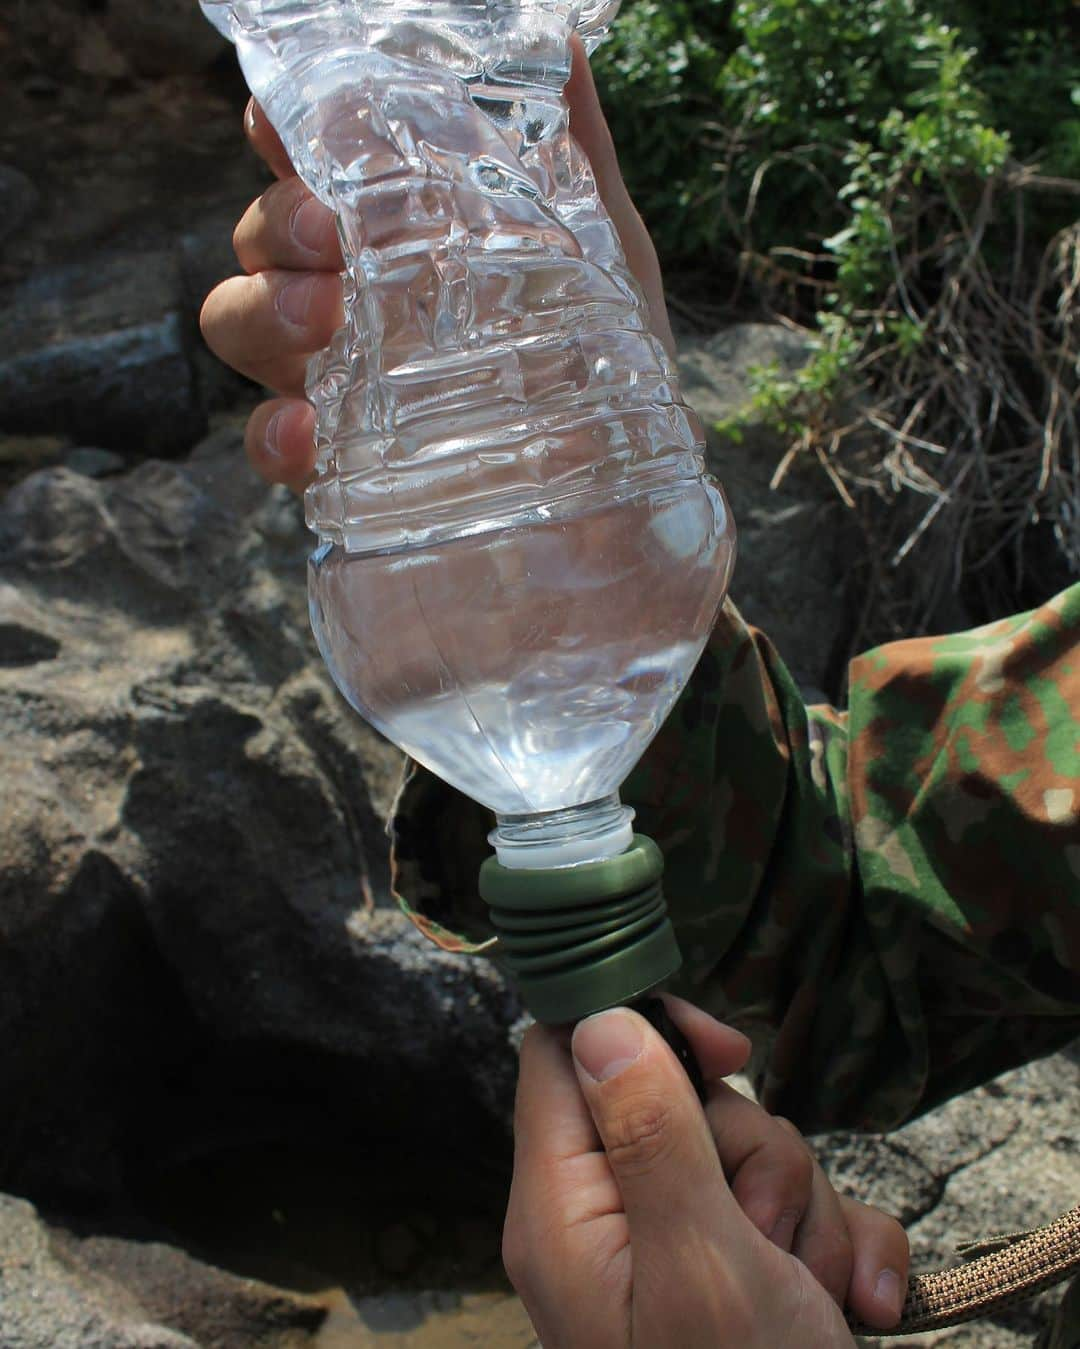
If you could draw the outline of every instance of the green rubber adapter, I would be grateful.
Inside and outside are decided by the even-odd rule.
[[[526,1006],[537,1021],[548,1024],[574,1022],[597,1011],[633,1001],[672,976],[681,967],[681,955],[662,892],[663,856],[656,844],[646,836],[637,835],[624,853],[604,860],[550,869],[509,869],[492,856],[480,867],[480,894],[489,907],[498,942],[494,954],[517,987]]]

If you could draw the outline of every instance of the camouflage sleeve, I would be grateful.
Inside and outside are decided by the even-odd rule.
[[[851,664],[848,712],[806,706],[770,643],[727,604],[688,688],[622,791],[666,856],[665,889],[685,957],[681,991],[754,1035],[764,1103],[810,1131],[830,1126],[885,1129],[980,1081],[1064,1043],[1080,1029],[1080,590],[1079,584],[1039,609],[965,634],[900,642],[872,651]],[[474,882],[489,822],[477,808],[420,770],[411,770],[395,817],[397,890],[430,934],[462,949],[484,949],[491,937]]]

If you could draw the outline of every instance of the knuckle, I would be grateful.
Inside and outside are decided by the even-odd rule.
[[[814,1173],[814,1161],[808,1149],[799,1140],[798,1144],[785,1134],[774,1140],[776,1167],[794,1193],[801,1195],[809,1195],[813,1185]]]
[[[210,350],[220,359],[229,364],[235,364],[237,330],[247,313],[250,305],[250,281],[248,277],[234,276],[225,279],[212,289],[203,302],[199,317],[200,330]]]
[[[786,1135],[771,1130],[740,1168],[742,1184],[766,1192],[781,1202],[781,1207],[794,1207],[804,1211],[813,1187],[814,1164],[809,1152]]]
[[[848,1232],[860,1250],[871,1249],[883,1260],[895,1267],[906,1267],[910,1260],[910,1241],[907,1230],[897,1218],[876,1207],[848,1197],[841,1196]]]
[[[755,1167],[768,1177],[768,1185],[787,1198],[799,1201],[799,1207],[804,1207],[813,1187],[815,1170],[814,1157],[799,1131],[788,1121],[780,1117],[769,1117],[770,1128],[757,1149]]]
[[[809,1155],[811,1150],[800,1130],[786,1117],[776,1115],[771,1117],[774,1123],[782,1132],[799,1145],[801,1149]]]
[[[674,1130],[671,1107],[661,1098],[654,1095],[638,1097],[623,1104],[608,1122],[605,1131],[605,1147],[609,1160],[618,1174],[629,1176],[646,1175],[661,1166],[672,1150]]]
[[[262,194],[251,203],[235,226],[232,238],[233,250],[240,265],[246,272],[255,273],[270,265],[275,257],[288,250],[292,237],[292,227],[296,212],[309,195],[299,179],[294,178],[270,184]]]
[[[893,1216],[883,1213],[879,1210],[874,1210],[877,1220],[880,1224],[882,1239],[889,1249],[900,1255],[905,1263],[910,1260],[910,1240],[907,1232],[903,1225]]]
[[[818,1235],[804,1262],[822,1285],[836,1300],[843,1301],[850,1283],[854,1261],[854,1248],[846,1229],[838,1227]]]
[[[230,287],[227,281],[216,285],[204,299],[199,316],[199,327],[203,338],[210,350],[222,360],[222,331],[224,318],[228,307]]]
[[[235,225],[232,235],[232,248],[238,263],[246,272],[256,271],[255,242],[254,237],[257,232],[257,223],[263,199],[261,196],[250,204]]]

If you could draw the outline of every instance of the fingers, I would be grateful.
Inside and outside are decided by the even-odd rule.
[[[544,1231],[551,1226],[563,1234],[596,1219],[620,1216],[619,1195],[604,1160],[597,1131],[579,1086],[570,1055],[567,1036],[546,1026],[531,1026],[522,1044],[514,1122],[515,1149],[513,1178],[504,1239],[504,1262],[516,1273],[527,1264],[533,1270],[544,1269],[549,1260],[561,1258],[563,1246],[548,1250],[550,1235],[545,1243]],[[560,1278],[557,1267],[548,1271],[551,1281]],[[625,1242],[625,1229],[618,1234]]]
[[[626,193],[613,139],[600,103],[588,58],[580,37],[575,34],[571,41],[572,53],[571,73],[564,90],[569,109],[571,132],[590,162],[600,195],[610,213],[618,198]]]
[[[525,1035],[521,1051],[514,1124],[516,1159],[529,1169],[546,1166],[548,1162],[599,1150],[599,1139],[592,1117],[581,1093],[574,1070],[565,1033],[545,1026],[533,1025]]]
[[[342,271],[343,261],[333,213],[312,195],[299,178],[295,176],[273,184],[248,208],[234,231],[233,244],[239,263],[249,274],[269,269],[286,269],[298,271]]]
[[[301,490],[311,478],[314,466],[314,411],[303,399],[308,362],[313,354],[326,346],[342,322],[342,288],[338,274],[343,264],[332,213],[312,196],[295,174],[275,131],[252,99],[244,122],[250,142],[279,178],[245,213],[234,232],[234,249],[248,276],[231,278],[210,292],[199,319],[206,343],[218,357],[244,375],[286,396],[261,404],[249,418],[244,448],[253,467],[264,479]]]
[[[772,1116],[722,1082],[711,1089],[707,1112],[720,1160],[729,1179],[733,1196],[746,1217],[776,1246],[795,1255],[839,1304],[844,1305],[853,1267],[853,1243],[837,1195],[798,1131],[786,1121]]]
[[[854,1261],[853,1242],[839,1198],[815,1158],[812,1162],[812,1184],[809,1204],[796,1230],[791,1248],[792,1254],[800,1260],[840,1307],[846,1305]]]
[[[619,1193],[602,1151],[592,1116],[581,1094],[565,1034],[541,1025],[529,1029],[522,1047],[516,1104],[514,1170],[503,1236],[503,1263],[544,1343],[554,1346],[572,1343],[612,1349],[625,1345],[630,1292],[629,1239]],[[597,1296],[597,1289],[607,1285],[608,1296]]]
[[[585,1019],[574,1031],[572,1046],[577,1079],[604,1148],[602,1156],[613,1178],[625,1216],[632,1287],[632,1330],[617,1343],[698,1345],[771,1346],[796,1343],[809,1346],[852,1344],[837,1310],[800,1262],[769,1245],[748,1223],[728,1190],[709,1128],[687,1078],[673,1053],[641,1017],[627,1009],[617,1009]],[[604,1299],[605,1277],[573,1283],[578,1302],[562,1297],[563,1324],[576,1332],[551,1343],[594,1346],[609,1342],[580,1333],[575,1322],[579,1307],[593,1308]],[[562,1286],[553,1281],[538,1301],[541,1308],[557,1306],[570,1281],[564,1272]],[[721,1033],[714,1042],[728,1058],[745,1058],[745,1049]],[[591,1245],[582,1248],[579,1264],[589,1266]]]
[[[213,290],[203,306],[201,326],[207,344],[218,357],[244,375],[284,396],[255,410],[247,427],[246,445],[252,464],[264,478],[300,489],[311,477],[314,459],[312,410],[301,403],[309,357],[326,346],[342,322],[341,253],[331,214],[300,184],[278,135],[253,99],[245,117],[245,130],[251,144],[279,179],[245,214],[233,235],[237,255],[248,276],[231,278]],[[629,265],[649,303],[653,331],[674,351],[654,247],[623,185],[615,151],[580,40],[575,40],[573,73],[567,86],[573,132],[592,162],[599,189],[623,243]],[[716,1077],[736,1069],[721,1066],[731,1058],[734,1042],[716,1042]],[[708,1059],[714,1051],[707,1046],[698,1053]],[[704,1032],[708,1043],[716,1040],[716,1031]]]
[[[734,1197],[750,1221],[767,1238],[782,1249],[791,1251],[796,1229],[809,1210],[813,1183],[813,1162],[809,1150],[801,1140],[794,1140],[761,1107],[725,1084],[718,1084],[710,1093],[707,1114],[721,1162],[729,1178]]]
[[[241,373],[283,394],[302,395],[307,357],[327,346],[343,320],[340,278],[330,272],[297,272],[273,269],[250,276],[231,277],[212,290],[203,305],[200,324],[204,338],[215,355]]]
[[[643,1018],[628,1009],[618,1008],[589,1017],[575,1028],[572,1045],[577,1075],[623,1201],[635,1255],[667,1267],[672,1254],[664,1249],[673,1231],[712,1237],[723,1227],[733,1206],[705,1118],[678,1060]]]
[[[744,1066],[750,1042],[689,1003],[664,995],[671,1018],[691,1043],[709,1088],[707,1113],[718,1155],[736,1202],[752,1224],[776,1246],[795,1254],[837,1302],[846,1301],[866,1323],[886,1329],[898,1319],[909,1266],[908,1241],[902,1227],[885,1213],[837,1195],[798,1130],[786,1120],[771,1116],[721,1080]]]
[[[658,258],[650,236],[625,187],[612,137],[599,101],[585,49],[579,37],[572,39],[573,60],[571,72],[565,91],[569,107],[571,133],[590,162],[601,199],[618,233],[629,268],[641,289],[648,305],[651,329],[674,358],[675,344],[668,316]]]
[[[741,1032],[719,1021],[708,1013],[687,1001],[670,994],[662,994],[662,999],[673,1022],[687,1039],[700,1067],[706,1085],[710,1086],[743,1069],[748,1061],[752,1048],[750,1039]]]
[[[245,134],[258,155],[264,160],[277,178],[284,179],[295,175],[295,171],[280,139],[259,105],[252,97],[248,103],[244,119]]]
[[[900,1223],[878,1210],[842,1195],[839,1200],[854,1248],[854,1265],[848,1292],[848,1306],[862,1321],[876,1328],[889,1329],[899,1321],[906,1293],[910,1266],[910,1251],[908,1237]]]
[[[245,450],[250,463],[257,473],[268,482],[285,484],[295,491],[302,491],[314,473],[314,409],[304,399],[275,399],[262,404],[250,415],[245,432]]]
[[[797,1287],[797,1262],[770,1247],[743,1217],[728,1190],[706,1120],[689,1081],[674,1054],[644,1019],[628,1009],[616,1009],[588,1018],[576,1028],[572,1043],[578,1079],[601,1138],[626,1217],[632,1263],[633,1325],[627,1344],[746,1347],[778,1344],[768,1323],[775,1304],[785,1300],[778,1285],[786,1274],[788,1292]],[[772,1301],[764,1317],[759,1316],[765,1288]]]
[[[814,1174],[812,1154],[799,1134],[722,1080],[745,1066],[751,1049],[748,1038],[685,1001],[664,994],[664,1001],[674,1022],[686,1036],[699,1062],[708,1090],[707,1115],[720,1161],[739,1207],[760,1232],[786,1251],[791,1249],[796,1229],[810,1208]]]

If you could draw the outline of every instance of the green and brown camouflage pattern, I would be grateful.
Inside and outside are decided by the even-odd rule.
[[[678,991],[753,1034],[762,1101],[809,1132],[837,1126],[884,1130],[979,1082],[1065,1043],[1080,1032],[1080,584],[1038,609],[964,634],[896,642],[856,658],[850,669],[848,711],[808,706],[769,642],[727,603],[689,685],[622,791],[640,830],[657,840],[666,857],[665,890],[685,959]],[[395,889],[415,922],[449,949],[498,952],[476,882],[492,817],[415,765],[404,783],[393,821]]]

